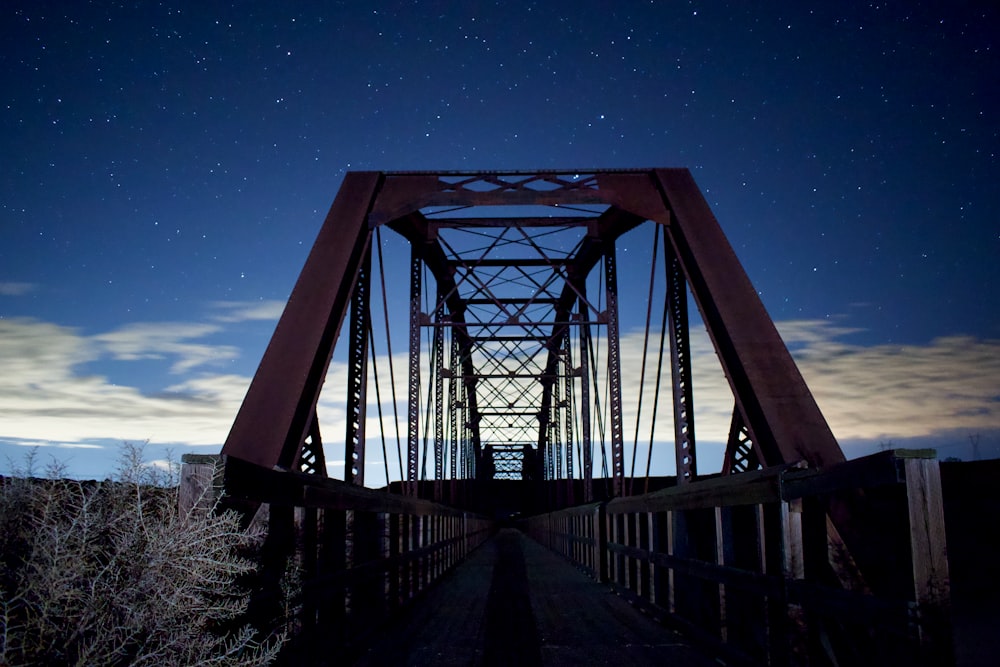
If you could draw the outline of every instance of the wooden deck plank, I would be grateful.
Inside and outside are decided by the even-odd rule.
[[[638,611],[608,587],[595,582],[558,555],[522,535],[521,544],[524,551],[533,613],[541,641],[542,664],[548,666],[602,665],[667,666],[699,667],[719,664],[695,650],[678,635]]]
[[[512,529],[504,529],[476,551],[394,623],[390,624],[358,665],[548,665],[668,665],[703,667],[718,664],[694,650],[677,635],[631,607],[628,603],[554,553]]]

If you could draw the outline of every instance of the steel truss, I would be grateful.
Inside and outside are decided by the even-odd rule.
[[[616,240],[646,220],[662,227],[667,281],[666,296],[678,481],[683,484],[697,475],[687,302],[690,289],[732,388],[735,408],[726,461],[727,473],[803,460],[817,467],[842,461],[844,456],[689,171],[680,169],[509,172],[348,172],[273,335],[222,452],[258,465],[325,474],[325,462],[315,407],[344,319],[350,317],[345,479],[364,483],[364,427],[370,330],[371,241],[374,229],[384,225],[409,241],[409,366],[405,490],[419,494],[421,428],[431,433],[427,450],[434,456],[432,494],[442,499],[445,479],[569,480],[564,497],[573,499],[573,479],[582,480],[583,501],[591,501],[595,446],[609,449],[608,472],[615,495],[625,494],[625,466],[622,381]],[[424,331],[430,332],[429,366],[421,363],[421,343]],[[433,406],[421,417],[421,384]]]

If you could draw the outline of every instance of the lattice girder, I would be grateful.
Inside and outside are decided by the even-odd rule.
[[[555,403],[566,391],[557,378],[567,328],[577,332],[579,368],[571,370],[580,384],[583,478],[589,481],[591,371],[585,348],[591,326],[615,326],[613,309],[593,318],[600,310],[587,300],[586,277],[608,254],[617,238],[648,219],[663,225],[678,271],[691,291],[729,381],[753,452],[764,466],[803,460],[821,468],[845,459],[751,284],[687,169],[476,172],[352,172],[347,174],[281,317],[222,452],[265,467],[291,467],[301,459],[324,378],[375,227],[384,224],[409,240],[420,263],[431,272],[446,313],[438,322],[459,352],[463,419],[463,447],[470,447],[477,469],[484,463],[479,400],[518,396],[535,401],[533,449],[548,442]],[[503,389],[487,389],[487,369],[511,371],[506,362],[491,361],[481,340],[504,341],[535,346],[504,353],[514,360],[514,375]],[[563,247],[549,241],[549,227],[577,231],[577,244]],[[454,240],[471,229],[482,237],[479,246]],[[682,416],[692,410],[691,397],[683,394],[675,402]],[[616,450],[612,467],[617,489],[624,473]],[[675,350],[675,363],[691,356],[684,348]],[[431,313],[420,313],[419,327],[432,320]],[[463,212],[444,213],[446,207],[464,207]],[[678,387],[689,388],[689,379],[681,377]],[[415,475],[414,458],[407,473]]]

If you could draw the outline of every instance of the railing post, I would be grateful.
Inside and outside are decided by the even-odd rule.
[[[619,575],[625,589],[635,592],[635,580],[633,576],[633,569],[634,559],[630,556],[628,550],[623,553],[620,563],[622,571]],[[630,512],[621,515],[621,529],[623,546],[627,549],[636,546],[633,537],[633,529],[634,521],[637,517],[634,513]]]
[[[402,515],[397,513],[387,514],[388,528],[388,552],[389,564],[388,599],[390,611],[396,609],[400,604],[401,576],[405,567],[405,562],[401,554],[401,533]]]
[[[939,461],[925,458],[906,458],[903,463],[905,474],[911,545],[914,591],[916,606],[918,638],[925,664],[944,665],[954,662],[950,612],[950,585]]]
[[[406,514],[403,533],[403,541],[405,556],[405,600],[413,599],[419,590],[419,565],[416,553],[418,546],[418,516],[414,514]]]
[[[215,455],[183,454],[182,459],[178,497],[178,509],[181,517],[185,517],[195,511],[200,512],[208,512],[213,509],[222,492],[223,460],[221,456]]]
[[[302,556],[301,560],[302,574],[302,579],[306,581],[314,580],[318,573],[318,553],[319,549],[318,510],[314,507],[296,508],[296,522],[299,526],[302,544]],[[317,627],[317,595],[315,590],[302,590],[302,608],[301,615],[304,633],[313,638]]]
[[[602,503],[595,513],[595,532],[594,536],[595,560],[595,578],[601,582],[609,582],[608,557],[607,547],[608,543],[608,536],[606,522],[606,505]]]
[[[669,510],[665,512],[666,530],[666,554],[670,557],[674,556],[677,547],[676,540],[676,523],[675,510]],[[667,609],[670,614],[676,614],[676,582],[675,571],[672,566],[668,566],[666,579],[667,583]]]
[[[382,556],[379,514],[369,511],[353,511],[353,553],[352,564],[353,568],[372,566],[367,572],[354,583],[351,598],[352,611],[356,614],[356,622],[367,624],[375,622],[384,615],[384,604],[385,593],[384,574],[379,568],[375,567]]]
[[[317,638],[326,646],[337,646],[343,635],[346,599],[345,590],[341,577],[346,569],[346,512],[341,510],[325,508],[321,510],[320,523],[320,547],[317,564],[318,575],[322,580],[338,582],[329,587],[323,586],[321,597],[317,602],[318,627],[328,628],[328,636]]]
[[[460,557],[464,559],[471,550],[470,544],[469,523],[469,518],[467,513],[463,513],[461,518],[463,539],[462,540],[461,552]]]
[[[787,584],[805,579],[805,571],[802,511],[803,507],[802,498],[781,502],[781,516],[783,532],[783,573]],[[787,634],[784,639],[789,651],[789,660],[792,665],[808,665],[809,658],[807,626],[804,610],[800,604],[789,602],[786,589]],[[774,640],[782,641],[781,637]]]
[[[720,566],[728,565],[726,549],[727,538],[731,536],[731,524],[732,517],[727,508],[718,506],[714,508],[715,530],[715,556],[716,564]],[[722,582],[718,583],[719,624],[719,636],[724,643],[729,641],[727,606],[727,597],[726,584]]]
[[[617,553],[610,550],[612,544],[618,544],[617,517],[618,516],[606,511],[605,518],[605,551],[607,560],[605,568],[607,579],[615,586],[618,582],[618,557]]]
[[[648,570],[648,588],[647,599],[652,606],[656,606],[660,603],[659,598],[659,591],[657,579],[657,566],[654,559],[654,555],[658,552],[660,547],[659,540],[657,516],[655,512],[647,512],[648,528],[648,533],[647,548],[649,553],[648,557],[649,561]]]
[[[265,628],[272,624],[276,618],[285,622],[291,619],[286,616],[287,609],[283,607],[282,579],[288,568],[289,562],[295,555],[295,507],[288,504],[269,503],[267,509],[268,530],[260,552],[259,581],[255,595],[251,597],[247,612],[250,622],[257,627]]]
[[[425,549],[429,544],[428,533],[430,516],[426,515],[420,515],[417,517],[418,523],[418,533],[417,544],[419,549],[421,549],[421,555],[418,560],[419,566],[419,591],[423,591],[427,588],[430,578],[431,554]]]

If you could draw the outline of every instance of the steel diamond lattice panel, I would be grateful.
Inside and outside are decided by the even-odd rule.
[[[691,390],[690,359],[684,295],[690,290],[733,390],[734,422],[743,437],[731,439],[728,461],[752,460],[766,466],[802,460],[821,467],[844,457],[771,321],[689,172],[685,169],[589,170],[482,172],[351,172],[346,176],[286,306],[222,452],[268,468],[315,470],[317,462],[342,458],[350,462],[348,477],[360,482],[364,472],[367,360],[373,340],[368,302],[376,297],[372,277],[385,267],[368,269],[373,229],[384,227],[401,235],[413,248],[409,274],[409,312],[399,318],[409,330],[406,480],[410,493],[418,492],[418,480],[458,475],[523,479],[579,477],[587,497],[598,439],[617,493],[625,493],[624,412],[634,399],[623,395],[616,243],[622,235],[650,220],[661,228],[672,304],[669,318],[678,463],[686,480],[697,475],[694,435],[695,394]],[[343,323],[351,320],[351,404],[345,456],[323,456],[317,413],[319,396]]]

